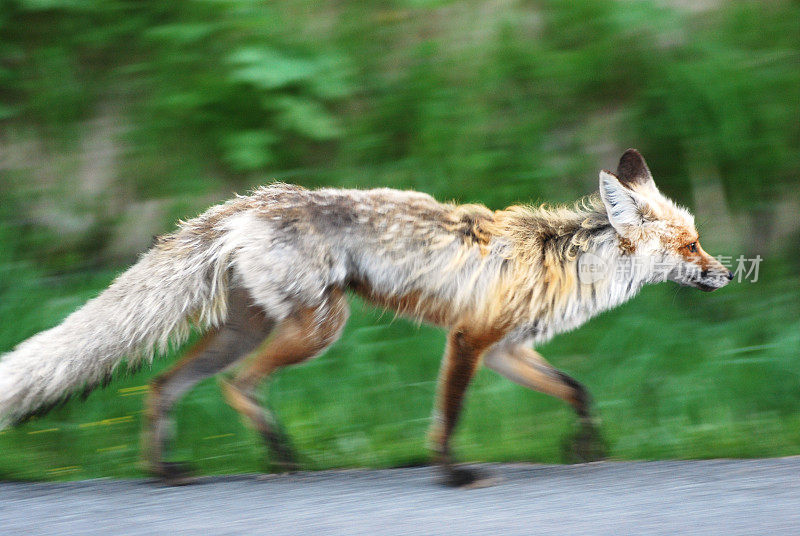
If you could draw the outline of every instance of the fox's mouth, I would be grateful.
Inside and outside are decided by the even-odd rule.
[[[711,292],[722,287],[717,287],[698,282],[694,282],[693,285],[697,288],[705,292]]]
[[[719,289],[725,286],[729,282],[725,280],[720,280],[712,279],[711,281],[719,284],[708,284],[697,280],[693,280],[688,283],[689,285],[701,290],[705,292],[711,292]]]

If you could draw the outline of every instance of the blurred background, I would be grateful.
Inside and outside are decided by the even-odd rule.
[[[645,289],[637,299],[540,348],[552,362],[586,384],[595,397],[611,456],[618,459],[752,457],[800,454],[800,34],[800,6],[797,2],[651,1],[538,1],[336,0],[248,1],[6,0],[0,16],[0,352],[59,321],[98,292],[150,245],[153,236],[229,197],[274,180],[317,186],[414,188],[446,200],[483,203],[494,209],[518,202],[568,202],[596,190],[598,169],[613,169],[624,148],[636,147],[644,154],[661,190],[694,211],[705,249],[715,255],[763,259],[756,274],[711,295],[666,284]],[[408,465],[426,460],[425,440],[444,335],[353,301],[353,317],[342,339],[324,356],[305,366],[279,372],[263,396],[283,420],[306,468]],[[16,429],[0,432],[0,477],[41,479],[139,476],[139,436],[146,381],[177,358],[178,350],[144,370]],[[561,402],[521,388],[485,370],[476,378],[454,445],[461,460],[560,462],[562,439],[573,430],[574,416]],[[179,405],[175,458],[193,461],[204,474],[268,470],[261,440],[223,403],[213,379],[193,390]]]

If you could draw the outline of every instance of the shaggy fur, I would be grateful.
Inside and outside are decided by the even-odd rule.
[[[106,290],[57,326],[25,341],[0,359],[0,424],[8,424],[61,399],[66,393],[104,381],[124,358],[133,365],[185,339],[192,325],[212,334],[192,358],[158,381],[151,407],[153,435],[165,443],[162,423],[175,399],[200,378],[234,364],[275,328],[283,344],[261,351],[259,364],[225,389],[230,403],[248,415],[267,437],[277,436],[250,403],[253,386],[275,368],[315,356],[338,337],[348,312],[342,293],[349,290],[400,314],[452,330],[443,366],[437,423],[433,435],[443,465],[449,467],[448,444],[465,388],[482,356],[488,366],[529,387],[561,397],[587,416],[588,396],[578,383],[552,368],[530,348],[634,296],[644,284],[668,279],[708,290],[727,284],[729,272],[700,248],[691,215],[660,194],[641,155],[631,149],[623,155],[617,173],[600,172],[600,191],[567,208],[515,206],[497,212],[478,205],[441,204],[426,194],[385,189],[365,190],[307,189],[283,184],[270,185],[211,209],[158,240],[155,246]],[[601,259],[607,274],[587,280],[581,277],[582,259]]]

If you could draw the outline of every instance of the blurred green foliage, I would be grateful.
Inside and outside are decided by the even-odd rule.
[[[615,456],[627,458],[779,455],[800,453],[800,381],[798,377],[800,201],[800,6],[796,2],[560,1],[465,2],[405,0],[378,2],[199,0],[179,2],[116,0],[5,0],[0,7],[0,346],[3,350],[58,321],[110,281],[109,266],[124,267],[158,233],[237,192],[274,180],[317,186],[418,188],[442,199],[484,203],[495,209],[519,201],[567,202],[595,189],[598,168],[612,168],[626,146],[643,151],[662,191],[695,210],[706,248],[715,253],[765,256],[760,281],[706,296],[665,286],[646,290],[637,300],[548,345],[542,352],[586,382],[595,394]],[[344,337],[322,360],[278,376],[269,395],[313,467],[397,464],[420,460],[442,338],[438,331],[384,318],[359,306]],[[27,426],[0,434],[0,473],[39,478],[134,474],[142,390],[136,390],[153,372],[147,370]],[[461,451],[475,459],[558,460],[558,437],[572,420],[563,405],[486,374],[478,378],[459,437]],[[238,426],[209,381],[182,404],[179,454],[201,460],[203,471],[255,470],[261,451],[254,437]]]
[[[219,196],[277,178],[308,184],[381,185],[420,188],[439,196],[481,201],[495,207],[530,198],[565,201],[585,192],[598,166],[611,167],[618,149],[634,145],[644,152],[666,191],[688,205],[693,202],[695,184],[709,177],[719,181],[731,210],[769,212],[773,201],[792,191],[800,171],[799,71],[800,8],[793,2],[742,2],[704,11],[667,7],[664,3],[599,1],[511,3],[501,7],[479,2],[277,2],[264,5],[242,0],[144,3],[114,0],[101,2],[6,1],[0,21],[0,114],[11,142],[33,137],[43,143],[41,159],[78,152],[87,121],[112,114],[124,125],[113,141],[121,147],[113,179],[124,186],[124,199]],[[102,254],[114,235],[101,233],[81,253]],[[170,211],[165,223],[185,214],[185,205]],[[23,198],[18,212],[24,215],[31,201]],[[98,218],[95,226],[114,224]]]

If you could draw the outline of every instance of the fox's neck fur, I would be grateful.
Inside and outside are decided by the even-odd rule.
[[[509,241],[512,268],[507,285],[507,301],[504,305],[518,318],[527,317],[527,321],[514,325],[509,336],[515,340],[542,343],[558,333],[576,328],[592,317],[632,298],[651,277],[642,269],[632,245],[618,234],[610,224],[606,210],[599,196],[589,196],[571,208],[513,207],[495,214],[500,227],[498,236]]]

